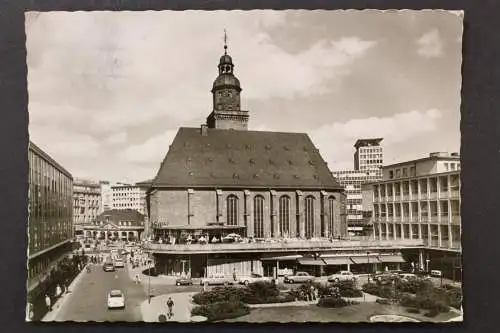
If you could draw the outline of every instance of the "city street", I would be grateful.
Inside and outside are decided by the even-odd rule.
[[[95,265],[90,273],[85,273],[82,279],[68,298],[54,320],[59,321],[142,321],[140,306],[141,302],[147,299],[144,289],[141,285],[136,285],[131,279],[127,271],[128,268],[119,268],[114,272],[104,272],[101,265]],[[118,309],[108,310],[107,305],[107,293],[113,289],[120,289],[125,295],[125,301],[126,305],[125,309]]]

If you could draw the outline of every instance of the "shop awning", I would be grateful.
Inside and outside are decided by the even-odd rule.
[[[345,265],[354,263],[349,259],[351,258],[348,257],[330,257],[326,258],[323,258],[323,260],[326,264],[327,265]]]
[[[371,257],[364,256],[365,257],[361,256],[357,257],[350,257],[351,260],[356,264],[380,263],[381,261],[377,258],[379,257],[375,257],[369,256]]]
[[[247,228],[244,226],[222,225],[217,225],[195,226],[188,225],[180,226],[173,226],[162,225],[154,227],[154,229],[173,230],[231,230],[242,229]]]
[[[298,262],[300,265],[317,266],[321,266],[325,265],[325,263],[324,261],[320,259],[308,258],[300,258],[299,257]]]
[[[277,256],[265,258],[260,259],[263,260],[280,261],[291,260],[295,260],[299,259],[303,257],[302,255],[286,255],[284,256]]]
[[[404,263],[405,261],[401,255],[388,255],[386,256],[381,256],[377,257],[379,258],[381,262],[392,263]]]

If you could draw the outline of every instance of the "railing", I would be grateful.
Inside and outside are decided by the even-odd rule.
[[[390,248],[413,247],[419,247],[424,245],[422,240],[415,239],[382,240],[365,239],[357,240],[296,240],[255,243],[230,243],[208,244],[178,244],[174,245],[170,244],[144,243],[143,247],[146,251],[155,252],[171,252],[180,253],[178,252],[193,253],[199,252],[206,253],[229,252],[264,252],[269,251],[273,252],[306,250],[308,251],[334,249],[357,248]]]
[[[401,222],[401,217],[397,216],[393,218],[393,221],[398,223]]]
[[[460,198],[460,191],[456,190],[451,190],[450,189],[449,194],[450,199],[456,199]]]
[[[428,198],[428,194],[426,193],[421,193],[420,196],[421,201],[422,200],[426,200]]]
[[[437,192],[431,192],[429,196],[429,199],[437,199]]]
[[[450,242],[447,240],[441,240],[441,246],[439,247],[444,248],[449,248],[450,246]]]

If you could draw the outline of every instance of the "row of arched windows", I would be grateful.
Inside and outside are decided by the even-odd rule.
[[[284,195],[279,198],[278,205],[278,226],[280,235],[291,235],[295,233],[290,228],[290,214],[291,200],[289,196]],[[254,237],[259,238],[264,238],[264,207],[265,197],[258,195],[253,198],[254,216]],[[312,195],[305,198],[305,236],[309,238],[313,237],[315,233],[314,225],[315,217],[315,199]],[[227,225],[238,225],[239,207],[238,197],[234,195],[229,195],[226,200],[227,202]],[[332,196],[328,198],[328,225],[330,234],[334,234],[335,204],[335,198]]]

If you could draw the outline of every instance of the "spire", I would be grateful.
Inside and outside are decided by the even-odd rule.
[[[224,55],[227,55],[227,33],[225,28],[224,31]]]

